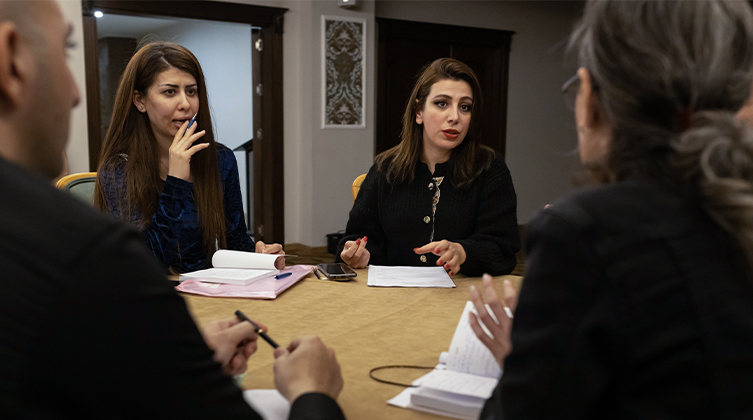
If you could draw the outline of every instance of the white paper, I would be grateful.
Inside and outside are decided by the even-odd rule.
[[[418,409],[425,408],[442,411],[447,415],[469,418],[470,419],[477,419],[484,406],[486,399],[437,390],[425,387],[419,387],[417,391],[411,394],[410,406]]]
[[[418,388],[411,388],[409,387],[393,398],[387,401],[388,404],[402,408],[407,408],[430,413],[442,416],[471,420],[475,420],[477,416],[473,417],[468,417],[457,415],[444,411],[422,406],[417,406],[410,403],[411,396],[418,391]]]
[[[258,269],[243,269],[221,268],[212,268],[181,274],[179,279],[184,280],[188,279],[203,282],[232,284],[247,285],[253,282],[278,273],[278,270],[273,269],[271,270],[266,269],[262,270]]]
[[[276,268],[275,264],[277,260],[284,257],[279,255],[230,250],[219,250],[213,254],[212,263],[213,267],[218,268],[260,269],[274,270]]]
[[[446,362],[448,370],[484,376],[491,378],[496,382],[501,376],[502,372],[491,352],[478,338],[470,327],[469,318],[470,311],[476,313],[472,302],[468,300],[452,339],[449,352]]]
[[[255,390],[247,390],[243,392],[243,396],[246,402],[265,420],[284,420],[288,419],[290,408],[289,402],[275,389],[257,389]]]
[[[492,394],[498,383],[498,379],[447,370],[434,370],[416,381],[421,385],[419,386],[457,394],[470,396],[484,399],[488,399]]]
[[[443,267],[416,267],[394,266],[378,266],[370,265],[368,273],[368,286],[385,287],[427,287],[450,288],[456,287],[454,283]]]

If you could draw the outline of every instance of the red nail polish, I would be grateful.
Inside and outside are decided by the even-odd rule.
[[[439,247],[438,249],[437,247],[435,250],[435,253],[439,253],[440,251]]]
[[[359,239],[356,241],[356,245],[360,245],[361,239]]]
[[[440,266],[444,263],[443,262],[441,259],[437,261],[437,265]]]
[[[446,269],[450,269],[450,268],[449,264],[445,264],[444,268]]]
[[[419,248],[414,248],[413,250],[415,253],[418,249]]]
[[[367,240],[367,236],[364,236],[363,239],[364,242],[368,241]]]

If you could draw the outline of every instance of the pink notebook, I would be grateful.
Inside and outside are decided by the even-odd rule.
[[[312,271],[313,266],[303,265],[295,265],[284,269],[267,277],[259,279],[248,285],[238,285],[228,284],[199,282],[191,280],[185,280],[176,287],[176,291],[207,296],[224,297],[256,298],[261,299],[274,299],[284,291],[307,275]],[[289,272],[293,274],[281,279],[275,279],[275,275],[283,274]]]

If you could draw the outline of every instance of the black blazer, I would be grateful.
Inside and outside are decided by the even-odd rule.
[[[753,287],[738,245],[701,209],[698,199],[674,189],[628,181],[581,192],[543,211],[529,226],[527,272],[522,288],[512,333],[513,350],[505,362],[504,376],[482,412],[481,419],[687,419],[753,419]]]

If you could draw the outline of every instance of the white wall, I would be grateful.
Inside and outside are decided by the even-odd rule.
[[[351,205],[350,185],[355,176],[366,171],[373,161],[375,106],[375,16],[515,31],[510,58],[510,78],[508,104],[507,158],[518,195],[518,220],[525,223],[544,205],[569,191],[576,158],[563,155],[574,148],[576,140],[572,115],[565,109],[560,96],[560,86],[575,70],[562,67],[562,48],[556,48],[567,36],[577,15],[580,3],[565,1],[435,1],[361,1],[356,9],[338,8],[335,0],[237,0],[237,2],[287,8],[283,37],[284,83],[285,242],[319,246],[325,245],[325,234],[344,228]],[[366,130],[321,129],[321,15],[331,15],[363,18],[367,20],[366,79]],[[79,106],[78,113],[74,115],[73,127],[83,127],[81,139],[73,137],[69,149],[72,161],[87,162],[86,152],[76,147],[77,142],[85,142],[85,106]],[[77,35],[81,34],[80,3],[75,0],[61,0],[75,26]],[[83,85],[83,55],[81,47],[70,61]],[[71,171],[82,170],[72,166]]]
[[[242,24],[188,20],[156,32],[158,39],[178,43],[189,49],[198,58],[205,76],[214,126],[215,140],[232,149],[238,147],[253,137],[253,99],[251,59],[251,25]],[[246,189],[247,182],[245,152],[236,152],[244,210],[253,214],[253,206],[247,208]]]
[[[69,136],[69,142],[66,150],[70,173],[89,172],[87,114],[84,55],[83,42],[83,25],[81,1],[71,0],[58,0],[64,16],[73,26],[72,39],[78,47],[69,51],[68,65],[71,69],[80,92],[81,100],[78,106],[72,112]]]
[[[271,2],[249,0],[238,2],[288,8],[285,17],[283,44],[283,95],[285,119],[284,127],[285,203],[285,243],[300,243],[311,246],[326,246],[326,234],[344,229],[352,203],[351,184],[356,176],[367,171],[373,162],[375,107],[375,63],[374,0],[360,1],[358,6],[352,9],[339,8],[335,0],[295,0]],[[364,129],[321,129],[322,100],[321,19],[323,15],[366,19],[366,104]]]
[[[569,1],[402,1],[380,0],[376,3],[376,17],[515,31],[512,42],[510,58],[507,127],[506,162],[510,169],[518,198],[518,218],[520,223],[527,222],[545,205],[570,190],[572,173],[577,167],[577,157],[566,153],[575,149],[577,142],[573,115],[564,105],[560,91],[561,85],[574,74],[575,68],[563,68],[564,43],[584,3]]]

